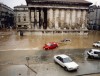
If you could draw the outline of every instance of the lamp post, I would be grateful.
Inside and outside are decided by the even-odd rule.
[[[28,57],[26,57],[27,62],[27,66],[29,67],[29,62],[30,58]],[[29,69],[28,69],[27,74],[27,76],[31,76],[30,75]]]
[[[29,62],[30,58],[28,57],[26,57],[27,63],[29,67]]]

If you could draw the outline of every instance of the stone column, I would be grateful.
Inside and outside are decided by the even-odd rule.
[[[58,29],[59,27],[59,9],[55,9],[55,13],[54,17],[55,21],[54,19],[55,23],[55,28]]]
[[[35,7],[34,12],[34,28],[38,27],[37,26],[37,12]]]
[[[41,18],[42,20],[41,15],[41,9],[39,9],[39,29],[41,29],[42,22]]]
[[[74,10],[72,10],[72,26],[74,27],[75,26],[76,18],[76,11]]]
[[[40,9],[39,12],[39,27],[40,29],[43,28],[43,9]]]
[[[77,10],[77,19],[76,17],[77,21],[77,26],[79,29],[82,25],[82,19],[81,14],[81,10]]]
[[[31,23],[33,29],[34,26],[34,10],[32,8],[31,15]]]
[[[29,28],[31,28],[32,30],[31,19],[31,9],[28,9],[29,15]]]
[[[70,11],[70,29],[72,29],[72,8]]]
[[[68,8],[66,11],[66,24],[70,29],[70,10]]]
[[[41,10],[41,23],[42,25],[41,25],[43,29],[43,24],[44,21],[43,16],[44,18],[43,7]]]
[[[37,29],[39,29],[39,8],[36,13],[36,18],[37,22],[36,27],[37,25]]]
[[[86,27],[87,19],[86,18],[86,14],[87,14],[86,10],[83,10],[83,21],[82,28],[85,29]]]
[[[66,9],[64,9],[64,29],[65,29],[67,25],[66,24]]]
[[[76,14],[75,17],[76,15],[75,20],[75,25],[77,29],[77,10],[75,10]]]
[[[65,11],[65,22],[67,26],[67,8]]]
[[[64,10],[60,10],[60,24],[61,28],[64,28],[64,23],[65,19],[64,21],[65,16],[64,18],[65,14],[65,11]]]
[[[48,23],[48,28],[50,28],[50,30],[53,26],[53,9],[48,9],[47,12],[47,23],[48,21],[47,25]]]

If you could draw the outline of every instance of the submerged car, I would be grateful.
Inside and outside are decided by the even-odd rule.
[[[100,41],[96,41],[98,42],[94,42],[93,45],[95,47],[100,47]]]
[[[72,41],[69,39],[65,39],[61,40],[61,42],[63,42]]]
[[[60,65],[66,70],[68,71],[77,70],[79,67],[79,65],[73,61],[70,57],[64,54],[60,54],[62,55],[55,55],[54,57],[54,61]]]
[[[91,49],[87,52],[88,58],[100,58],[100,50],[98,49]]]
[[[50,42],[46,44],[43,46],[43,49],[48,50],[54,49],[58,47],[58,43],[54,42]]]

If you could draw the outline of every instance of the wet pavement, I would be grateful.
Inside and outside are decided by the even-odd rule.
[[[78,76],[86,74],[96,73],[100,72],[100,60],[96,59],[97,60],[91,59],[89,59],[87,58],[86,49],[61,49],[63,50],[59,50],[49,51],[39,50],[36,52],[33,51],[35,50],[26,50],[22,51],[24,50],[16,51],[6,51],[2,52],[1,50],[0,55],[0,76],[20,76],[19,74],[21,74],[21,76],[66,76],[66,75],[71,76]],[[79,68],[77,72],[68,72],[63,69],[63,68],[58,65],[54,63],[53,58],[54,55],[58,55],[56,54],[65,54],[70,56],[74,61],[78,63],[80,67]],[[31,69],[35,70],[37,73],[36,75]],[[29,59],[27,62],[26,57],[29,57]],[[29,65],[30,68],[29,68],[25,65]],[[28,75],[27,74],[28,72]]]
[[[9,31],[11,32],[0,33],[0,76],[67,76],[80,76],[84,74],[84,76],[89,76],[88,74],[91,73],[96,73],[100,72],[100,60],[96,59],[97,60],[92,59],[88,59],[86,53],[88,49],[93,48],[92,45],[92,43],[99,40],[100,38],[100,32],[90,31],[88,35],[68,34],[70,33],[64,34],[42,34],[44,35],[36,34],[32,34],[34,33],[29,34],[25,34],[23,35],[25,36],[21,37],[14,31]],[[58,65],[54,63],[53,58],[54,55],[58,55],[56,54],[64,54],[68,55],[76,62],[80,65],[80,66],[77,72],[66,72],[63,68]],[[59,47],[56,49],[48,51],[43,50],[42,48],[45,43],[51,42],[55,41],[58,42],[66,38],[72,40],[69,42],[59,43]],[[36,75],[33,71],[34,69],[37,73]],[[99,74],[96,74],[97,75],[95,76],[99,76]],[[29,67],[25,66],[28,65],[29,65]],[[91,74],[90,76],[93,76]],[[100,49],[99,47],[98,49]],[[27,59],[28,57],[28,61]]]
[[[68,72],[66,71],[58,65],[57,65],[53,63],[48,63],[50,64],[40,64],[30,65],[31,69],[34,69],[37,73],[37,74],[33,72],[33,71],[28,68],[26,67],[28,66],[22,65],[14,65],[10,66],[7,68],[5,69],[7,70],[0,71],[0,76],[67,76],[65,75],[70,76],[82,76],[82,73],[80,72],[84,71],[83,75],[85,72],[85,74],[93,72],[95,72],[96,74],[97,70],[95,70],[88,68],[89,71],[91,71],[91,72],[87,72],[87,70],[81,66],[80,67],[77,72]],[[83,67],[88,67],[83,64],[81,64],[85,66]],[[100,69],[100,68],[98,69],[99,71]]]

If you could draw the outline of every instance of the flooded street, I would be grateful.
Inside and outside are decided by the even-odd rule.
[[[92,59],[88,59],[86,54],[88,49],[93,48],[92,46],[93,42],[98,41],[100,40],[100,32],[91,31],[86,35],[82,35],[69,33],[63,34],[44,34],[24,33],[24,36],[19,36],[19,34],[14,31],[7,33],[1,33],[0,36],[0,76],[67,76],[65,75],[70,76],[87,76],[87,75],[92,73],[96,73],[100,72],[100,60],[96,59],[97,60]],[[80,67],[79,68],[77,72],[72,72],[72,73],[64,71],[64,69],[58,65],[54,63],[53,58],[54,55],[58,55],[56,54],[65,54],[70,56],[74,61],[78,63]],[[49,43],[47,42],[57,42],[59,43],[59,47],[56,49],[48,51],[43,50],[42,48],[45,43]],[[72,41],[61,43],[59,42],[64,39],[69,39]],[[37,73],[36,75],[33,71],[34,69]],[[25,66],[28,65],[29,65],[29,67]],[[98,76],[100,75],[95,75]],[[27,59],[28,57],[28,61]],[[90,76],[92,76],[91,74]]]
[[[13,31],[12,31],[10,35],[0,35],[0,50],[3,51],[12,50],[25,49],[23,50],[27,49],[25,50],[32,49],[42,49],[42,48],[45,43],[52,42],[58,42],[58,44],[61,40],[65,39],[69,39],[71,40],[70,42],[66,42],[62,44],[59,44],[59,49],[70,49],[85,48],[92,48],[93,41],[94,42],[100,40],[100,32],[91,31],[86,35],[81,35],[72,33],[68,33],[62,34],[63,33],[57,34],[37,34],[31,33],[27,35],[26,36],[25,32],[23,37],[19,36],[19,34]]]

